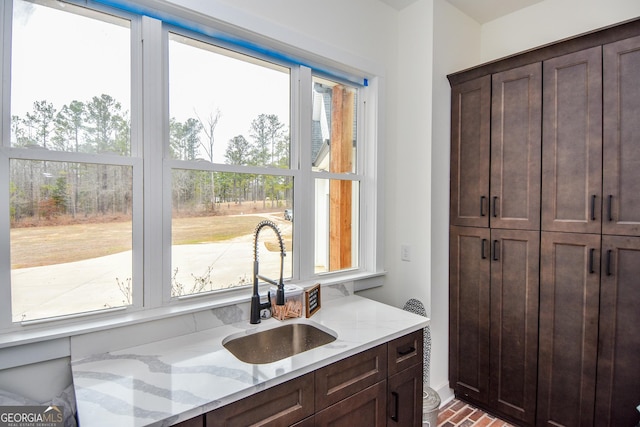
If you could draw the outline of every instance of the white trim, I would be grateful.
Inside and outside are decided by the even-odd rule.
[[[290,176],[295,179],[294,203],[296,218],[313,218],[314,209],[313,184],[315,178],[356,180],[360,182],[360,252],[358,268],[352,270],[314,274],[313,228],[309,222],[294,221],[294,243],[296,250],[292,282],[303,285],[353,282],[356,289],[360,290],[383,285],[381,214],[371,215],[372,210],[382,209],[382,177],[376,177],[382,163],[381,149],[376,137],[381,129],[382,113],[378,107],[381,90],[378,77],[369,77],[369,86],[359,87],[358,122],[358,174],[314,173],[311,169],[311,114],[312,76],[335,72],[337,77],[362,78],[377,67],[334,48],[305,37],[298,46],[299,35],[266,21],[230,8],[227,16],[216,8],[216,18],[163,1],[140,0],[133,2],[101,0],[83,2],[70,0],[75,3],[109,13],[108,5],[129,5],[121,15],[131,20],[132,65],[131,92],[131,156],[105,155],[0,147],[0,162],[8,163],[8,153],[13,158],[122,165],[132,166],[134,175],[133,236],[133,269],[134,297],[133,306],[114,313],[103,311],[21,326],[11,324],[10,310],[3,310],[0,327],[10,326],[0,334],[0,348],[10,347],[168,318],[228,305],[248,302],[249,289],[245,287],[186,299],[171,299],[171,170],[177,168]],[[148,6],[166,17],[170,12],[180,19],[197,24],[194,28],[203,31],[203,37],[223,31],[225,37],[245,38],[249,42],[280,51],[320,66],[320,71],[302,65],[291,67],[291,105],[290,132],[292,144],[290,169],[281,169],[179,161],[171,159],[168,153],[169,131],[167,25],[154,17],[133,15],[131,7],[141,10]],[[11,306],[10,287],[0,288],[0,309]],[[5,225],[0,232],[0,251],[9,249],[9,227]],[[0,275],[11,278],[10,261],[8,255],[0,260]],[[8,181],[0,177],[0,202],[8,200]],[[3,71],[10,70],[5,33]],[[8,211],[0,214],[0,224],[9,225]],[[262,35],[253,31],[263,26],[271,28]],[[4,91],[3,105],[10,105],[9,95]],[[3,123],[11,119],[3,109]],[[279,34],[278,40],[270,37],[272,30]],[[3,133],[11,132],[4,126]]]
[[[165,93],[168,87],[166,80],[166,48],[161,41],[164,35],[160,21],[145,16],[142,18],[143,46],[142,65],[144,70],[160,70],[155,73],[146,72],[143,79],[143,112],[144,190],[144,247],[143,261],[144,277],[144,307],[156,307],[163,304],[163,290],[165,282],[163,273],[165,269],[157,267],[157,260],[162,259],[164,264],[165,257],[163,253],[164,237],[166,233],[166,225],[160,213],[163,208],[163,191],[165,180],[163,172],[163,147],[168,125],[164,119],[168,112]]]

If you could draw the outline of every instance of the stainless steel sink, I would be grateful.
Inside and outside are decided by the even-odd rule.
[[[332,342],[336,339],[337,335],[330,329],[312,325],[311,323],[296,322],[288,323],[268,329],[259,329],[249,332],[242,332],[228,336],[223,341],[223,346],[239,359],[244,362],[254,364],[262,364],[274,362]]]

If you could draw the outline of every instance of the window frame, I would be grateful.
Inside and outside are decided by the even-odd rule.
[[[132,170],[132,269],[133,299],[131,305],[64,315],[55,317],[12,322],[10,246],[10,219],[8,209],[3,209],[0,215],[0,253],[5,254],[0,261],[0,280],[8,286],[0,286],[0,335],[5,331],[23,330],[30,327],[39,328],[43,325],[52,325],[77,321],[79,317],[85,318],[108,315],[114,312],[127,312],[143,310],[142,273],[142,214],[143,208],[142,193],[142,149],[140,126],[141,104],[138,100],[141,95],[139,58],[142,52],[141,45],[135,41],[141,39],[141,17],[125,11],[116,10],[97,5],[90,7],[72,2],[73,7],[87,10],[87,15],[93,18],[96,12],[130,21],[130,52],[131,56],[130,83],[130,154],[126,156],[50,150],[38,150],[11,146],[11,57],[13,14],[13,2],[4,2],[0,12],[0,18],[3,24],[2,45],[2,66],[3,84],[1,90],[2,108],[0,154],[0,205],[9,207],[9,167],[11,159],[42,161],[48,161],[121,166],[129,166]]]
[[[171,174],[173,168],[266,174],[291,176],[294,180],[293,206],[297,219],[293,224],[294,258],[291,282],[304,286],[320,282],[324,284],[354,282],[356,290],[379,286],[383,275],[382,220],[384,213],[382,199],[382,164],[378,136],[381,129],[379,106],[383,98],[380,86],[380,77],[375,76],[358,85],[348,76],[369,74],[345,63],[342,69],[332,60],[275,42],[264,36],[249,33],[212,18],[169,6],[162,6],[154,13],[139,15],[139,7],[147,2],[138,0],[129,12],[93,2],[68,1],[72,4],[125,18],[131,21],[131,157],[76,153],[46,152],[7,147],[10,142],[10,80],[4,77],[0,90],[2,105],[0,171],[9,165],[9,158],[24,156],[38,160],[57,160],[112,164],[130,164],[134,169],[133,257],[134,299],[131,306],[21,324],[11,322],[10,286],[0,286],[0,347],[141,322],[249,301],[250,286],[179,298],[171,298]],[[174,160],[169,156],[168,37],[170,31],[285,66],[291,69],[290,169],[196,163]],[[312,79],[316,76],[358,87],[356,175],[311,171],[311,146],[300,141],[311,141]],[[315,210],[313,190],[315,178],[330,179],[347,179],[359,182],[359,214],[358,267],[351,269],[322,273],[314,273],[313,223],[299,220],[312,217]],[[0,253],[8,255],[0,257],[0,282],[10,283],[11,271],[9,252],[9,216],[6,208],[0,211]],[[4,23],[0,49],[3,76],[10,75],[11,25],[11,1],[0,8],[0,21]],[[0,172],[0,204],[8,201],[8,173]],[[198,32],[174,22],[197,22]],[[281,49],[282,59],[267,55],[274,48]],[[228,42],[240,38],[247,43],[242,45]],[[245,46],[264,46],[264,51],[253,50]],[[299,61],[289,61],[295,54]],[[143,69],[156,71],[143,74]]]

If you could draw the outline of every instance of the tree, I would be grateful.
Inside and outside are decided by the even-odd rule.
[[[11,116],[11,141],[13,146],[20,147],[24,147],[29,143],[29,139],[26,133],[24,126],[24,120],[16,115]]]
[[[238,135],[230,140],[225,153],[226,164],[245,165],[250,163],[251,145],[242,135]],[[235,173],[230,174],[233,197],[240,204],[245,197],[246,186],[249,179],[252,179],[246,174]]]
[[[215,113],[210,113],[206,124],[197,116],[207,137],[206,143],[201,141],[200,145],[205,152],[210,162],[213,163],[214,153],[214,146],[215,138],[214,131],[221,116],[221,112],[218,108]],[[215,193],[214,172],[210,172],[211,196],[211,204],[212,210],[215,210]]]
[[[122,110],[122,105],[109,95],[103,94],[100,97],[94,96],[91,101],[86,104],[86,118],[85,122],[87,138],[87,141],[93,152],[102,153],[111,152],[123,155],[128,155],[130,151],[128,114]]]
[[[288,148],[283,151],[281,141],[285,138],[283,131],[284,126],[279,120],[277,115],[271,114],[261,114],[251,122],[250,134],[254,141],[253,157],[256,165],[277,167],[280,163],[279,159],[285,152],[288,157]],[[268,192],[273,205],[274,200],[278,198],[274,177],[270,176],[262,176],[263,198]],[[261,184],[256,181],[256,185]]]
[[[215,113],[210,113],[206,123],[196,114],[197,117],[202,127],[202,129],[207,137],[207,141],[205,142],[200,141],[200,146],[204,151],[207,156],[209,161],[213,163],[214,153],[214,147],[215,137],[214,133],[221,115],[220,109],[217,109]]]
[[[84,127],[85,106],[82,102],[75,100],[68,105],[64,105],[61,110],[57,113],[55,120],[55,132],[53,142],[56,149],[63,151],[80,151],[81,139],[80,140],[81,132]]]
[[[192,118],[187,119],[183,124],[174,118],[170,118],[170,149],[172,157],[181,160],[196,160],[198,148],[200,145],[200,134],[203,130],[203,125],[199,120]]]
[[[248,164],[250,160],[251,150],[251,146],[249,142],[241,134],[231,139],[228,144],[225,154],[226,163],[229,164],[240,165],[244,165]]]
[[[284,137],[282,129],[285,127],[279,120],[278,116],[273,114],[261,114],[251,122],[250,136],[254,139],[255,144],[255,159],[259,165],[277,165],[278,159],[281,155],[280,151],[282,147],[280,143]]]
[[[34,130],[34,134],[30,134],[29,136],[31,140],[30,143],[41,146],[43,148],[48,149],[47,144],[54,125],[55,109],[52,103],[43,100],[41,101],[35,101],[33,105],[33,112],[29,113],[26,113],[26,118],[24,121],[28,128]]]

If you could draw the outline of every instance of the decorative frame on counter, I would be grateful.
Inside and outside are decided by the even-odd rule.
[[[310,317],[318,311],[321,307],[321,287],[319,283],[308,289],[305,292],[305,308],[306,318]]]

